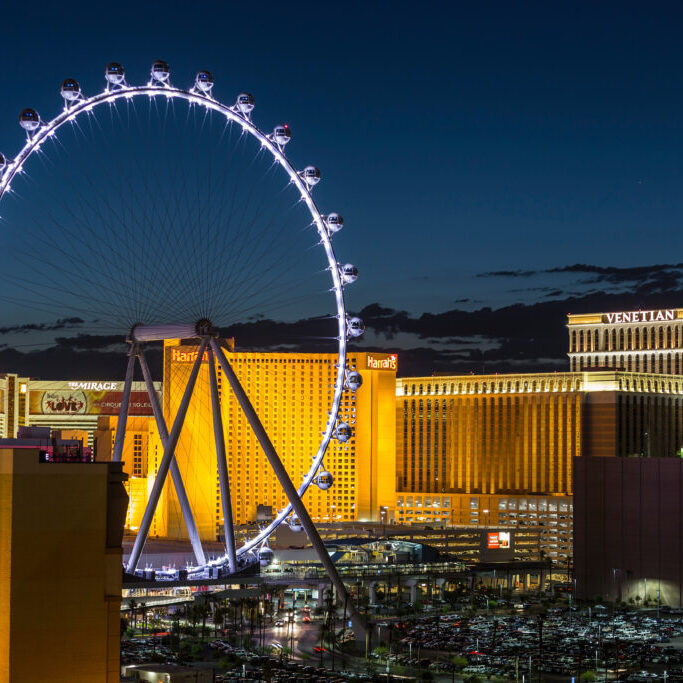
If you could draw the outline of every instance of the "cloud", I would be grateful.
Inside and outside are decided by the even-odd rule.
[[[510,304],[496,309],[484,306],[471,311],[456,307],[444,312],[415,314],[385,306],[379,302],[370,303],[356,313],[365,321],[367,333],[363,339],[350,341],[350,349],[398,352],[399,356],[399,374],[425,376],[437,373],[525,372],[563,370],[568,368],[566,317],[568,313],[578,313],[679,307],[683,301],[682,265],[617,268],[575,264],[539,272],[549,275],[554,272],[581,274],[598,281],[584,291],[573,282],[570,293],[557,286],[536,302]],[[26,352],[0,346],[0,366],[1,370],[52,379],[115,379],[124,375],[125,354],[113,348],[123,342],[119,335],[78,335],[57,337],[54,346],[46,350]],[[237,350],[330,352],[338,331],[336,317],[328,316],[285,322],[262,318],[222,329],[222,335],[235,337]],[[151,348],[155,377],[160,377],[160,352]],[[79,319],[58,321],[52,325],[80,324]]]
[[[104,349],[113,345],[121,344],[125,344],[125,339],[120,335],[102,335],[80,334],[74,337],[57,337],[55,341],[58,347],[69,348],[76,350],[91,350]]]
[[[4,327],[0,327],[0,334],[3,335],[14,333],[26,333],[36,331],[54,331],[77,326],[84,323],[85,321],[77,317],[59,319],[53,323],[30,323]]]
[[[0,367],[3,371],[17,373],[22,376],[51,380],[123,380],[125,375],[127,360],[125,353],[119,352],[91,351],[80,351],[59,347],[53,347],[45,350],[24,352],[11,348],[0,349]],[[154,378],[161,379],[161,351],[157,348],[151,347],[145,355]],[[136,380],[143,379],[137,375]]]
[[[649,283],[664,290],[679,286],[683,278],[683,263],[675,264],[660,264],[630,267],[602,266],[587,264],[574,264],[546,269],[532,270],[509,270],[493,271],[477,274],[477,278],[528,278],[536,276],[559,274],[571,274],[588,275],[592,277],[582,279],[581,282],[594,284],[599,283],[624,284],[645,284]],[[527,291],[533,291],[539,288],[532,288]]]
[[[530,277],[546,271],[530,270],[503,270],[499,271],[491,271],[477,274],[476,277],[480,278],[501,277],[508,277],[506,278],[515,277]]]

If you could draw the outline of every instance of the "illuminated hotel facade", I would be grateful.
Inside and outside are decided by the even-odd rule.
[[[388,515],[398,524],[471,525],[503,529],[540,527],[541,547],[548,557],[562,563],[571,553],[572,478],[571,456],[581,450],[584,376],[577,374],[539,374],[402,378],[396,381],[396,407],[397,413],[396,494]]]
[[[441,525],[484,525],[492,528],[540,526],[542,547],[547,556],[562,563],[572,555],[573,484],[572,461],[573,456],[649,456],[680,457],[683,452],[683,378],[674,374],[683,372],[683,309],[576,315],[568,316],[570,373],[406,378],[397,379],[396,498],[387,505],[387,517],[397,523]]]
[[[353,436],[346,444],[331,440],[323,465],[334,476],[334,485],[325,492],[312,484],[303,498],[313,519],[317,522],[379,520],[383,501],[394,498],[395,420],[394,394],[397,356],[393,354],[350,352],[347,356],[348,369],[361,371],[364,384],[355,392],[345,391],[338,418],[352,426]],[[307,473],[326,426],[336,371],[337,354],[232,352],[229,358],[292,480],[298,485]],[[214,541],[222,532],[222,512],[209,393],[208,362],[203,361],[175,453],[201,538]],[[288,502],[232,392],[221,393],[226,380],[218,367],[218,378],[234,523],[238,525],[256,521],[258,506],[271,507],[274,512],[285,507]],[[124,469],[129,475],[130,504],[127,525],[134,531],[140,524],[148,493],[164,452],[152,420],[132,425],[132,434],[126,437],[123,456]],[[167,341],[164,349],[163,410],[168,424],[172,423],[198,348]],[[150,532],[154,536],[186,539],[186,529],[172,483],[167,481]],[[98,433],[98,457],[111,449],[117,418],[101,418]]]
[[[577,371],[594,368],[607,367],[628,371],[660,374],[683,374],[683,309],[658,309],[656,310],[568,315],[570,370]]]
[[[683,454],[683,376],[662,371],[680,368],[683,345],[683,309],[668,310],[570,315],[568,319],[570,364],[585,370],[572,372],[440,377],[396,378],[397,355],[350,351],[347,365],[363,374],[363,387],[344,393],[339,418],[353,426],[354,436],[347,444],[331,441],[324,463],[335,479],[328,492],[311,486],[303,499],[317,522],[377,521],[438,526],[469,525],[508,528],[540,527],[543,552],[560,562],[572,553],[573,456],[677,456]],[[337,357],[331,354],[232,352],[232,364],[294,482],[300,483],[320,442],[328,413]],[[4,425],[21,423],[81,427],[96,431],[98,460],[110,457],[120,402],[119,383],[83,388],[73,383],[40,383],[7,374],[0,379]],[[214,447],[207,364],[203,362],[176,454],[202,539],[212,540],[222,533],[221,504]],[[287,502],[230,390],[221,401],[235,524],[254,522],[259,504],[280,511]],[[137,529],[163,451],[143,386],[135,384],[133,396],[139,413],[131,409],[123,455],[130,500],[127,527]],[[164,349],[163,408],[168,425],[175,415],[197,348],[168,341]],[[173,487],[167,482],[150,535],[185,539],[185,528]],[[9,409],[8,386],[13,386],[14,407]],[[225,380],[218,369],[219,389]],[[654,372],[632,371],[645,366]],[[22,400],[21,384],[28,386]]]
[[[0,438],[15,438],[19,427],[27,425],[28,413],[28,379],[12,373],[0,373]]]

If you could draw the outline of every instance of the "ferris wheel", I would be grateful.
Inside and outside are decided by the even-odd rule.
[[[104,90],[88,96],[76,80],[66,79],[60,89],[64,109],[52,119],[43,119],[35,109],[25,108],[18,119],[27,139],[15,157],[0,154],[0,232],[4,246],[0,260],[0,312],[10,329],[30,328],[34,347],[56,343],[70,354],[92,347],[110,358],[124,337],[129,348],[121,408],[113,448],[113,460],[121,460],[136,362],[146,382],[164,452],[126,569],[135,573],[169,471],[196,559],[188,574],[195,577],[234,573],[250,562],[268,563],[271,553],[266,541],[281,523],[305,529],[340,593],[345,591],[301,498],[311,485],[327,490],[334,480],[323,464],[330,442],[345,443],[352,437],[352,427],[338,418],[343,394],[359,389],[363,377],[346,366],[347,341],[363,335],[363,321],[347,313],[343,290],[358,278],[356,266],[338,261],[331,241],[345,223],[339,213],[321,213],[313,197],[322,175],[316,166],[296,166],[285,153],[293,135],[288,124],[276,124],[266,133],[253,122],[255,98],[243,91],[230,106],[215,98],[213,74],[200,70],[189,90],[174,86],[167,62],[155,61],[145,85],[130,85],[123,67],[115,62],[106,67]],[[274,313],[289,319],[305,318],[315,322],[309,337],[317,348],[336,354],[335,377],[329,391],[328,419],[320,428],[320,442],[301,481],[293,483],[232,365],[218,332],[237,323],[251,331]],[[288,500],[275,519],[240,545],[235,542],[225,442],[216,367],[221,369]],[[206,559],[175,454],[202,360],[209,358],[210,401],[224,528],[225,554],[212,560]],[[193,340],[199,351],[183,382],[181,402],[171,425],[167,425],[154,387],[146,353],[150,345],[170,339]],[[157,578],[176,578],[175,570],[157,571]],[[23,324],[27,310],[35,313],[36,323]],[[278,341],[284,349],[294,341],[286,335]]]

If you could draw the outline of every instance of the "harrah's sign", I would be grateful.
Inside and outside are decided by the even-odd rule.
[[[639,323],[646,322],[673,321],[676,317],[676,311],[673,309],[668,309],[664,310],[639,311],[629,312],[608,313],[603,315],[603,322],[608,324],[623,323]]]
[[[393,354],[382,357],[377,357],[368,353],[367,360],[367,369],[390,370],[397,370],[397,355]]]
[[[178,362],[194,362],[197,358],[198,354],[198,350],[194,351],[184,351],[178,348],[173,347],[171,351],[171,361]],[[202,358],[202,362],[208,362],[208,351],[205,351]]]

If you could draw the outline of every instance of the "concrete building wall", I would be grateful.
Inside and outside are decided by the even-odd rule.
[[[40,463],[38,451],[31,449],[0,449],[0,597],[3,607],[0,611],[0,680],[54,682],[68,680],[76,683],[96,681],[116,683],[120,680],[119,660],[122,536],[126,499],[120,466],[104,463]]]
[[[683,606],[683,460],[679,458],[620,458],[584,457],[575,459],[574,545],[577,598],[601,597],[606,600],[657,600],[658,594],[662,604]]]

